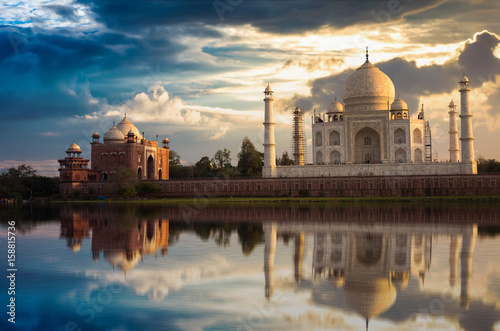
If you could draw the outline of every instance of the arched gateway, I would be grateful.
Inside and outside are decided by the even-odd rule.
[[[365,127],[357,132],[355,138],[354,159],[356,163],[380,163],[381,161],[380,140],[380,136],[373,128]]]

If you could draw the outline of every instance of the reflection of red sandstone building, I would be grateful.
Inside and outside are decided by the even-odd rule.
[[[92,253],[94,261],[99,260],[100,251],[103,251],[103,256],[113,267],[121,270],[126,274],[128,270],[132,269],[143,256],[148,255],[156,255],[158,249],[160,249],[162,256],[166,256],[168,251],[169,224],[168,220],[161,219],[153,221],[139,221],[138,225],[131,229],[120,229],[119,224],[112,225],[101,222],[100,226],[93,228],[92,241]]]
[[[60,238],[66,238],[68,248],[72,250],[75,253],[81,249],[81,245],[84,239],[88,239],[89,235],[90,225],[89,218],[79,213],[74,213],[63,210],[61,213],[61,231]]]
[[[167,180],[169,176],[169,141],[166,137],[162,142],[162,146],[158,146],[158,141],[147,140],[131,122],[125,116],[119,124],[115,125],[104,134],[103,143],[99,142],[100,136],[97,131],[92,135],[91,154],[91,160],[84,159],[80,156],[82,152],[79,146],[73,142],[68,148],[66,158],[59,160],[60,166],[60,193],[65,194],[70,194],[77,190],[88,194],[90,190],[96,193],[105,193],[102,182],[119,169],[124,167],[135,171],[141,180]]]
[[[90,213],[85,209],[77,212],[69,208],[61,209],[61,233],[60,237],[66,239],[68,248],[75,253],[79,251],[84,239],[89,239],[90,230],[92,230],[92,256],[95,262],[99,260],[101,250],[105,260],[109,262],[113,267],[121,270],[125,273],[136,265],[139,260],[144,256],[151,255],[157,255],[158,249],[164,258],[168,252],[169,228],[169,220],[164,218],[158,218],[147,220],[135,220],[131,222],[125,222],[128,226],[120,222],[108,222],[105,214],[97,213]]]

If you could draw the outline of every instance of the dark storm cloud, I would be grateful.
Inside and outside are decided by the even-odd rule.
[[[0,95],[2,99],[2,113],[4,120],[20,118],[27,119],[42,116],[54,116],[84,114],[96,110],[95,102],[90,103],[92,96],[118,98],[126,93],[122,98],[129,97],[132,85],[142,90],[159,79],[158,74],[168,74],[170,70],[180,70],[199,67],[201,64],[185,62],[181,67],[174,67],[179,54],[187,48],[170,40],[162,33],[153,29],[147,33],[146,38],[132,37],[117,33],[68,33],[62,29],[54,33],[44,31],[36,33],[29,29],[2,27],[0,31],[0,74],[2,78],[0,85]],[[130,83],[131,79],[137,81],[135,85]]]
[[[47,5],[44,7],[51,10],[55,13],[60,16],[75,22],[79,19],[78,18],[73,7],[69,6],[59,5]]]
[[[417,111],[419,98],[432,94],[450,93],[458,89],[458,83],[464,72],[470,80],[472,88],[480,87],[484,82],[495,81],[495,75],[500,75],[500,60],[493,54],[500,41],[495,35],[488,32],[483,32],[476,36],[475,40],[468,42],[460,53],[457,59],[449,61],[441,65],[435,64],[427,66],[417,67],[416,62],[398,58],[375,64],[389,76],[395,85],[396,93],[407,102],[411,110]],[[319,107],[320,111],[325,111],[336,95],[340,102],[340,99],[343,85],[348,76],[352,74],[353,70],[347,70],[341,73],[311,81],[311,97],[305,97],[298,95],[284,103],[291,108],[295,105],[303,105],[303,110],[308,111],[314,106]],[[492,106],[500,97],[495,93],[490,97]],[[497,108],[493,107],[491,111],[498,113]]]
[[[403,0],[375,1],[371,0],[359,1],[255,1],[233,0],[179,1],[102,1],[80,0],[79,2],[90,5],[96,15],[97,19],[111,28],[122,29],[134,29],[155,26],[172,25],[184,23],[202,23],[212,25],[222,23],[232,25],[238,25],[249,24],[262,30],[275,33],[302,33],[308,30],[313,30],[325,25],[340,28],[363,23],[384,23],[398,20],[408,15],[435,7],[448,0],[421,0],[417,1]]]

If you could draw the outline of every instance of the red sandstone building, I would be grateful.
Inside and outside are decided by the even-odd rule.
[[[79,146],[73,142],[68,148],[66,158],[59,160],[60,166],[60,192],[65,195],[71,194],[77,190],[83,193],[107,193],[103,185],[110,176],[121,168],[133,169],[137,174],[140,180],[169,180],[169,140],[165,137],[160,148],[158,141],[148,140],[139,131],[125,116],[121,122],[108,130],[104,135],[102,144],[100,140],[100,136],[97,131],[92,135],[91,152],[91,160],[84,159],[80,156],[82,152]]]

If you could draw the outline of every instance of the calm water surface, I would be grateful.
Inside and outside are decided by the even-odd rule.
[[[500,330],[500,207],[494,204],[471,202],[459,205],[437,204],[428,205],[396,204],[375,205],[348,204],[331,207],[319,205],[268,207],[160,207],[152,205],[76,205],[1,211],[0,248],[7,251],[7,221],[15,220],[17,235],[16,260],[16,329],[25,330],[333,330]],[[4,277],[0,297],[3,308],[0,329],[11,329],[12,325],[7,320],[8,284]],[[4,273],[7,273],[7,254],[3,254]]]

